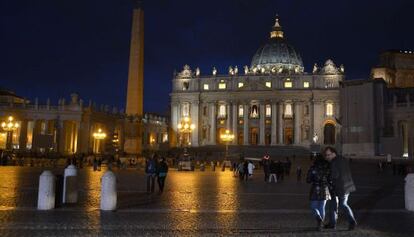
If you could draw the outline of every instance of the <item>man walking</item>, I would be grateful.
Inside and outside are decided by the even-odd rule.
[[[267,182],[269,181],[270,169],[270,157],[269,155],[265,155],[262,160],[263,169],[264,173],[264,181]]]
[[[145,168],[147,187],[147,193],[154,193],[156,176],[157,176],[157,167],[158,169],[157,158],[158,158],[155,154],[154,156],[146,161],[146,168]]]
[[[338,155],[336,151],[333,147],[326,147],[324,150],[325,159],[330,163],[333,187],[331,189],[331,193],[332,199],[330,207],[330,220],[329,224],[325,225],[325,228],[330,228],[335,229],[338,216],[338,206],[342,208],[347,216],[347,218],[349,223],[348,230],[354,230],[357,224],[352,210],[348,204],[348,200],[350,193],[356,190],[352,177],[348,162],[341,156]]]

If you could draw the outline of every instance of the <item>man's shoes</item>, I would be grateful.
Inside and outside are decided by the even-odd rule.
[[[336,229],[336,225],[329,223],[327,224],[325,224],[324,227],[326,229],[331,229],[335,230]]]
[[[351,231],[355,229],[357,224],[356,221],[354,221],[350,223],[349,222],[348,231]]]

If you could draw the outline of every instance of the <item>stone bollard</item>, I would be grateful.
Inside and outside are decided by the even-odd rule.
[[[39,180],[38,201],[37,209],[40,210],[50,210],[54,208],[55,206],[55,177],[50,170],[45,170],[40,176]]]
[[[409,211],[414,211],[414,173],[411,173],[407,175],[405,179],[405,208]]]
[[[106,171],[101,180],[101,194],[100,209],[106,211],[111,211],[116,210],[117,200],[116,181],[116,177],[114,173],[112,171],[108,170],[109,171]]]
[[[63,198],[62,202],[65,203],[77,203],[78,199],[77,180],[77,170],[75,166],[73,165],[69,165],[64,171],[64,175],[63,194]]]

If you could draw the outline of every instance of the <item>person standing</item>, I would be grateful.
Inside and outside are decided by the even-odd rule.
[[[157,156],[155,155],[151,158],[146,160],[146,164],[145,169],[146,177],[147,189],[147,193],[154,193],[156,174],[157,176],[157,160],[156,162]]]
[[[255,168],[254,163],[253,165],[252,161],[249,161],[248,166],[248,178],[251,178],[253,175],[253,171]]]
[[[269,169],[270,171],[269,179],[268,182],[271,183],[272,179],[273,178],[276,184],[277,182],[277,164],[273,161],[271,161]]]
[[[165,160],[165,158],[162,158],[161,161],[158,166],[158,182],[159,190],[160,194],[163,193],[164,188],[165,184],[165,180],[168,172],[168,165]]]
[[[323,221],[325,217],[325,208],[327,200],[331,199],[330,193],[331,179],[331,172],[330,167],[328,162],[324,160],[321,154],[319,154],[313,164],[308,171],[307,175],[306,182],[311,184],[310,192],[309,197],[311,210],[317,222],[317,228],[320,232],[323,227]]]
[[[338,216],[338,206],[343,209],[347,217],[349,225],[347,230],[354,230],[357,224],[352,210],[348,203],[350,193],[355,191],[356,189],[348,163],[343,157],[338,155],[336,150],[332,147],[327,146],[324,150],[325,159],[330,163],[332,182],[333,186],[331,189],[332,202],[330,206],[330,222],[324,227],[335,229]]]
[[[270,157],[269,155],[265,155],[262,160],[263,169],[264,173],[264,181],[267,182],[268,182],[270,173]]]
[[[244,166],[244,162],[241,161],[238,165],[237,171],[238,171],[240,181],[243,181],[244,177],[244,171],[245,173]]]

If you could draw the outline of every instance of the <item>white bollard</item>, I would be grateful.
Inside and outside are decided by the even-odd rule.
[[[101,180],[102,184],[101,185],[101,196],[100,209],[106,211],[111,211],[116,210],[117,200],[116,181],[116,177],[114,173],[112,171],[108,170],[109,171],[106,171]]]
[[[405,179],[406,183],[405,184],[405,208],[409,211],[414,211],[414,173],[411,173],[407,175]]]
[[[38,201],[37,209],[40,210],[50,210],[54,208],[55,206],[55,187],[56,179],[52,172],[48,170],[45,170],[40,176],[39,180]]]
[[[62,198],[62,203],[77,203],[78,199],[78,194],[76,178],[77,178],[77,170],[75,166],[73,165],[69,165],[64,171],[63,193]]]

